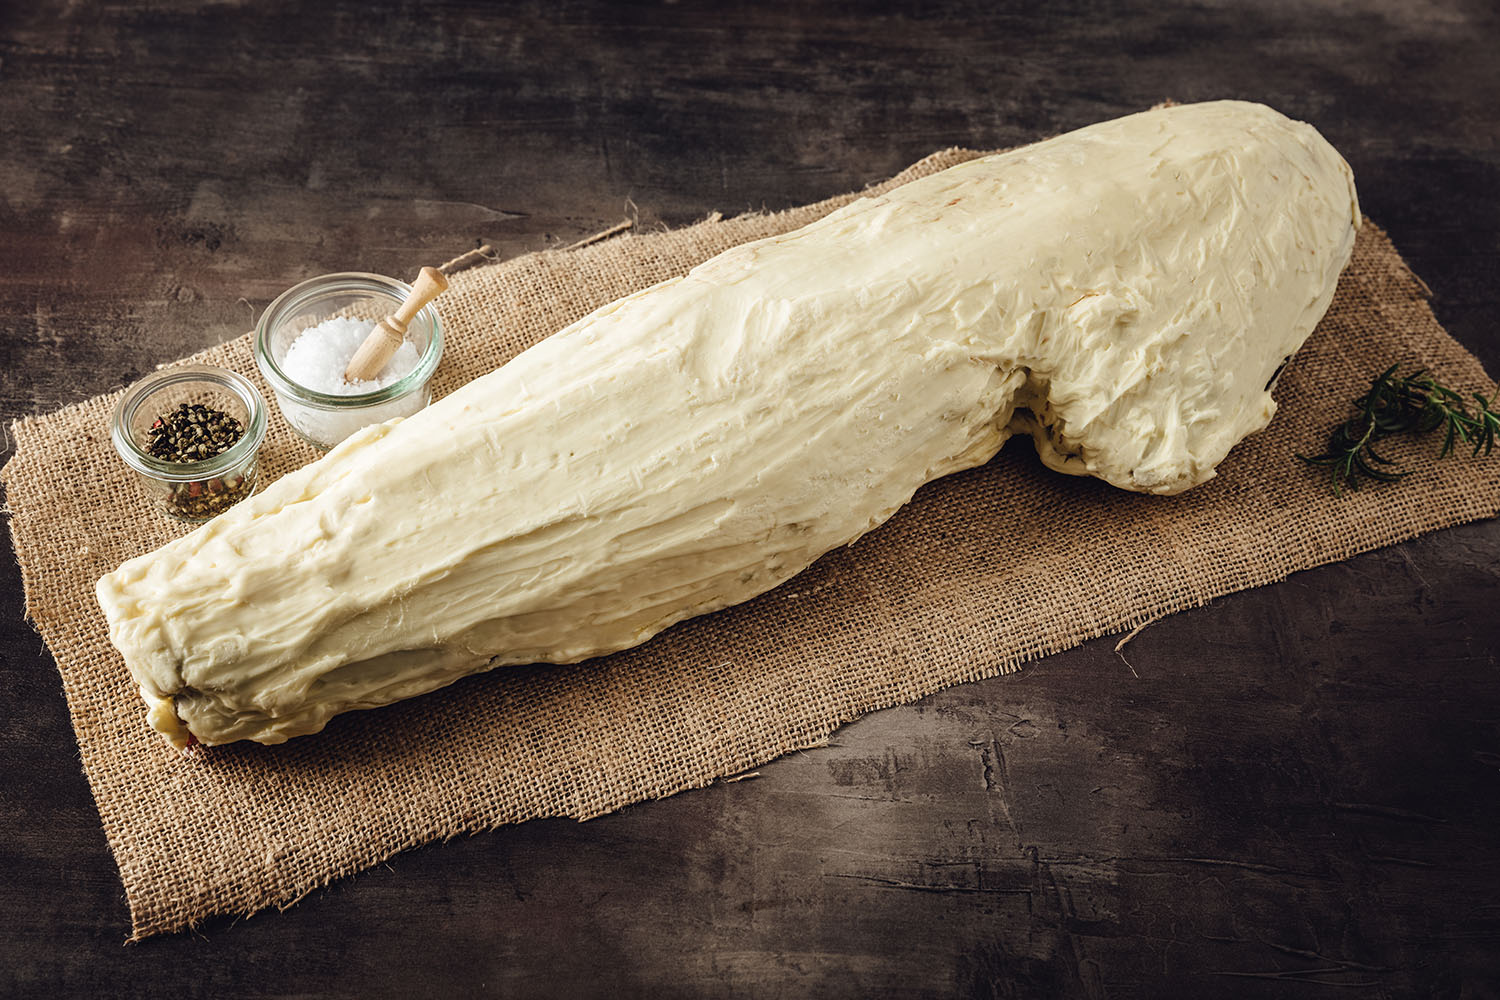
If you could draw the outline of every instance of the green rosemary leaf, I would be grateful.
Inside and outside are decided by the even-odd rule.
[[[1298,453],[1296,457],[1309,464],[1316,465],[1330,465],[1340,460],[1340,456],[1332,454],[1325,454],[1317,456],[1308,456]]]
[[[1367,462],[1364,455],[1356,454],[1352,456],[1354,465],[1360,474],[1378,481],[1387,482],[1394,482],[1407,475],[1407,471],[1394,472],[1375,468]]]
[[[1493,410],[1490,399],[1476,392],[1472,394],[1479,405],[1480,428],[1474,444],[1473,456],[1477,456],[1482,448],[1486,455],[1491,454],[1495,445],[1497,433],[1500,433],[1500,414]]]
[[[1443,444],[1438,457],[1447,457],[1450,453],[1455,442],[1455,438],[1462,434],[1462,429],[1450,416],[1446,421],[1446,430]]]
[[[1353,402],[1355,414],[1331,429],[1327,451],[1313,457],[1297,453],[1298,458],[1311,465],[1329,467],[1334,496],[1342,496],[1342,488],[1358,489],[1362,478],[1380,482],[1396,482],[1413,471],[1396,469],[1397,462],[1375,451],[1375,442],[1399,434],[1425,434],[1441,429],[1444,437],[1437,456],[1446,457],[1462,445],[1471,446],[1471,457],[1492,453],[1500,432],[1500,411],[1494,410],[1493,399],[1477,392],[1469,393],[1479,406],[1472,414],[1465,394],[1441,383],[1427,368],[1418,367],[1403,376],[1397,363],[1373,379],[1368,390]]]

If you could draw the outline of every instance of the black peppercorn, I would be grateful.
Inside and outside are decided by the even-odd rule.
[[[174,410],[158,417],[149,428],[148,454],[161,461],[183,464],[205,461],[225,452],[239,440],[244,430],[238,419],[210,406],[182,403]],[[169,512],[192,519],[208,519],[248,496],[254,486],[240,474],[174,484],[164,502]]]

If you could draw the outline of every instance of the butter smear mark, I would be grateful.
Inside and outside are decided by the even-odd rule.
[[[602,308],[412,417],[370,427],[190,535],[128,562],[98,581],[98,599],[157,728],[174,742],[280,741],[321,729],[334,714],[418,695],[487,668],[540,661],[573,662],[635,646],[678,621],[752,599],[884,522],[929,480],[986,463],[1015,431],[1031,436],[1047,465],[1140,492],[1173,494],[1207,481],[1233,445],[1272,419],[1272,376],[1327,310],[1360,221],[1352,177],[1341,156],[1312,128],[1255,103],[1217,102],[1151,110],[1003,154],[983,157],[849,205],[800,230],[733,248],[688,272]]]

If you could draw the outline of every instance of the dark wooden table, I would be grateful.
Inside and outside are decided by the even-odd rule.
[[[1500,524],[1453,529],[1155,623],[1129,645],[1132,673],[1106,640],[852,724],[831,745],[761,767],[760,777],[637,806],[591,823],[537,822],[410,853],[278,911],[124,948],[128,912],[88,791],[52,660],[23,619],[20,577],[7,547],[0,573],[0,995],[138,997],[463,995],[1048,996],[1500,995]],[[809,201],[880,179],[937,147],[1010,145],[1173,98],[1252,97],[1316,124],[1352,162],[1365,206],[1434,290],[1437,316],[1494,371],[1500,371],[1500,18],[1489,0],[1055,3],[632,5],[539,2],[505,7],[458,3],[7,4],[0,8],[0,411],[8,421],[130,382],[157,364],[241,333],[275,294],[308,275],[350,268],[403,274],[486,241],[507,254],[564,243],[637,212],[644,226]]]

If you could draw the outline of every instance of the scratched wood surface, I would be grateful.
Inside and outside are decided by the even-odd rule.
[[[1116,656],[1111,639],[857,722],[823,748],[761,767],[758,777],[635,807],[591,823],[539,822],[410,853],[278,912],[128,947],[125,903],[79,765],[54,667],[22,617],[19,575],[7,548],[0,569],[0,993],[8,996],[220,997],[473,995],[1156,997],[1319,995],[1484,997],[1500,995],[1500,530],[1494,522],[1448,531],[1153,624]],[[1500,17],[1488,0],[1051,3],[619,5],[602,3],[156,3],[0,5],[0,416],[39,412],[133,380],[159,363],[242,332],[282,289],[311,274],[354,268],[400,274],[487,241],[508,254],[567,242],[632,215],[648,225],[806,201],[864,185],[945,144],[1009,145],[1172,98],[1255,97],[1317,124],[1353,163],[1364,203],[1434,290],[1438,318],[1500,372]]]

